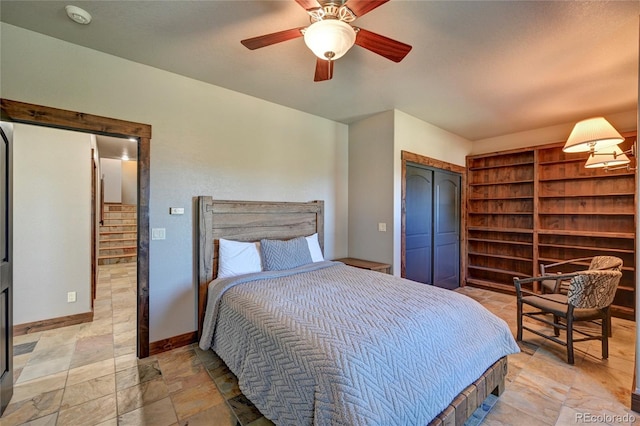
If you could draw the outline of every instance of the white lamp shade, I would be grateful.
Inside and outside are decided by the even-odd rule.
[[[574,127],[563,149],[564,152],[572,153],[577,152],[597,151],[607,147],[621,143],[625,140],[604,117],[595,117],[578,122]]]
[[[617,145],[603,150],[606,152],[595,152],[596,155],[590,155],[585,165],[585,168],[599,168],[619,166],[629,164],[630,160]]]
[[[306,44],[318,58],[325,60],[335,60],[341,57],[352,47],[355,42],[356,34],[354,29],[348,24],[342,21],[335,19],[326,19],[312,24],[305,30],[304,39]]]

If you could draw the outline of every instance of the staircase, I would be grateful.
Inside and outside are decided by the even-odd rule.
[[[109,203],[104,203],[103,223],[100,227],[99,234],[99,246],[98,265],[104,265],[120,263],[136,262],[137,258],[137,220],[136,205]]]

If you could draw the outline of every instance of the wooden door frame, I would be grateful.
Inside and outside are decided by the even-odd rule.
[[[138,208],[137,219],[138,223],[137,260],[137,358],[145,358],[149,356],[149,215],[150,181],[150,156],[151,126],[149,125],[37,105],[0,98],[0,119],[11,122],[50,127],[80,132],[119,137],[132,137],[138,139],[138,173],[137,186]]]
[[[97,278],[97,268],[96,232],[96,172],[95,151],[92,147],[91,152],[90,166],[91,170],[91,254],[92,252],[91,259],[91,306],[92,312],[94,307],[94,301],[96,296]]]
[[[464,286],[464,272],[466,268],[466,184],[467,179],[466,172],[466,167],[461,166],[428,157],[402,150],[401,153],[401,159],[402,165],[401,176],[401,277],[405,277],[406,273],[406,175],[407,163],[412,163],[452,172],[456,173],[461,175],[461,184],[460,205],[461,209],[460,238],[460,270],[459,285]]]
[[[12,130],[0,124],[0,148],[3,152],[5,168],[0,171],[4,176],[2,180],[3,192],[1,207],[5,216],[4,221],[0,226],[4,226],[4,258],[0,258],[0,277],[4,272],[6,282],[0,282],[0,295],[6,292],[6,300],[0,300],[0,309],[4,318],[0,319],[3,326],[0,332],[0,339],[4,340],[0,348],[0,356],[3,360],[0,370],[0,416],[4,413],[12,398],[14,391],[13,352],[13,259],[13,214],[12,209],[13,197],[11,188],[13,180],[11,173],[13,169],[12,155]],[[3,288],[6,283],[7,289]]]

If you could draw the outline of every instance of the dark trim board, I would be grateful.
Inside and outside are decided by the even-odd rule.
[[[149,210],[150,188],[150,156],[151,126],[149,125],[54,108],[0,98],[0,119],[12,122],[28,124],[117,137],[134,137],[138,139],[138,200],[137,215],[138,219],[137,278],[137,358],[144,358],[149,356]]]
[[[636,411],[634,412],[640,413],[640,392],[637,390],[632,392],[631,397],[631,410]],[[634,379],[634,383],[635,385],[635,381]]]
[[[2,112],[1,119],[10,121],[83,132],[94,133],[119,137],[138,137],[151,138],[151,126],[144,124],[130,122],[84,113],[65,110],[1,98],[0,105]]]
[[[150,351],[149,355],[152,356],[164,352],[189,345],[193,343],[197,342],[197,330],[192,332],[186,333],[181,335],[175,336],[150,343]]]
[[[13,335],[17,336],[54,329],[93,321],[94,312],[93,311],[84,313],[71,315],[27,323],[16,325],[13,326]]]

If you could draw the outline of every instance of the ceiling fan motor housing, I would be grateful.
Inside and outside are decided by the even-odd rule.
[[[395,62],[399,62],[412,50],[411,46],[359,27],[352,27],[350,23],[384,4],[390,0],[295,0],[309,15],[311,23],[308,27],[298,27],[246,39],[240,42],[250,50],[256,49],[304,36],[305,45],[316,55],[316,68],[314,81],[326,81],[332,78],[334,61],[341,57],[355,44],[361,47]]]
[[[357,17],[354,12],[345,5],[341,3],[327,2],[322,6],[317,8],[306,10],[310,17],[311,22],[317,22],[326,19],[337,19],[349,23],[354,21]]]

